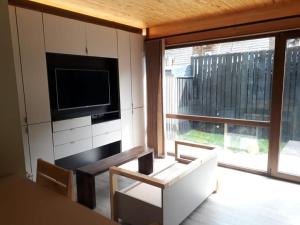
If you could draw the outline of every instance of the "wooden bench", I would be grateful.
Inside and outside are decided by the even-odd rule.
[[[95,176],[109,170],[110,167],[115,166],[119,166],[134,159],[138,159],[139,172],[147,175],[153,173],[153,150],[143,147],[135,147],[135,148],[125,151],[104,159],[97,161],[93,163],[77,169],[76,172],[77,194],[77,201],[82,204],[92,209],[94,209],[96,205],[95,182]]]

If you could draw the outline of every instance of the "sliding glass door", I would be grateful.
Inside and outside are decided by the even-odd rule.
[[[165,127],[165,152],[174,152],[174,140],[179,139],[217,146],[222,149],[219,156],[219,163],[225,166],[263,173],[276,177],[300,182],[300,32],[282,32],[270,36],[209,44],[194,45],[189,47],[170,48],[165,51],[164,95]]]
[[[292,176],[300,176],[300,36],[298,37],[288,38],[285,40],[286,44],[285,51],[285,57],[284,76],[282,110],[281,127],[280,146],[278,168],[278,173],[280,173]]]

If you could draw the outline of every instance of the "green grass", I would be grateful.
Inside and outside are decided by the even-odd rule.
[[[258,139],[259,152],[260,151],[262,153],[268,153],[269,149],[269,140],[265,139]]]
[[[206,144],[223,147],[224,145],[224,135],[222,134],[217,134],[204,132],[196,130],[191,130],[183,134],[178,137],[179,139],[198,143]],[[258,144],[258,149],[259,153],[267,153],[269,147],[268,143],[268,139],[258,139],[257,146]],[[246,152],[251,151],[251,149],[240,149],[239,147],[235,147],[235,146],[239,146],[240,141],[239,138],[233,138],[230,143],[231,147],[229,147],[232,151],[237,152],[245,151]]]
[[[183,140],[190,141],[198,143],[214,145],[219,146],[224,146],[224,137],[222,134],[218,134],[208,133],[196,130],[191,130],[186,133],[182,135],[179,136],[179,139]]]

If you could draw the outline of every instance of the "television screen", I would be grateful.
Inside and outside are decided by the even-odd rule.
[[[56,85],[58,110],[65,110],[75,108],[90,107],[102,105],[110,105],[110,86],[109,71],[105,70],[96,70],[74,69],[70,69],[56,68],[55,73]]]

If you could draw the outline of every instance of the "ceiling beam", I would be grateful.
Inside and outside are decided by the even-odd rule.
[[[291,17],[300,15],[300,1],[296,1],[294,2],[275,4],[272,6],[267,7],[248,10],[235,13],[229,13],[221,15],[213,15],[208,17],[202,18],[196,18],[187,20],[183,20],[175,22],[154,26],[149,28],[148,35],[148,39],[152,39],[172,36],[182,34],[184,34],[201,31],[205,31],[219,28],[223,28],[233,26],[249,24],[259,22],[267,21],[275,19]]]
[[[68,18],[78,20],[85,22],[114,28],[131,32],[142,34],[142,29],[115,22],[102,19],[78,13],[63,9],[39,3],[26,0],[8,0],[8,3],[11,5],[34,10],[39,11],[45,13],[51,14]]]
[[[231,27],[222,28],[216,29],[185,34],[168,37],[165,38],[165,46],[170,48],[171,47],[185,46],[197,44],[210,42],[211,43],[222,40],[231,39],[239,39],[242,37],[256,36],[256,37],[269,35],[271,36],[279,32],[300,29],[300,16],[295,17],[291,17],[283,19],[278,19],[274,20],[243,25],[239,25]]]

